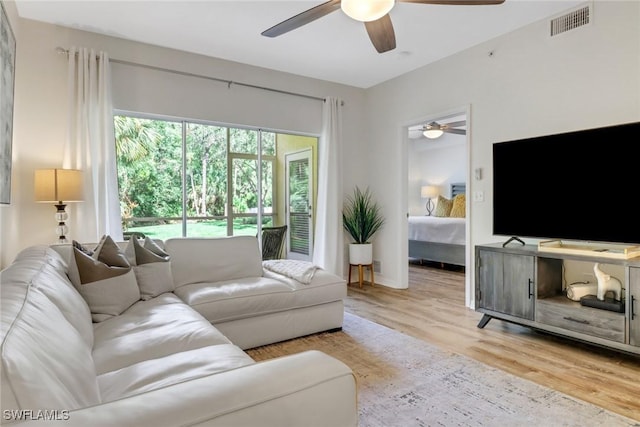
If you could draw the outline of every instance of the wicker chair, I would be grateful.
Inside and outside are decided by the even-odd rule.
[[[284,226],[270,227],[262,227],[262,260],[280,259],[283,258],[283,252],[287,227],[285,224]]]

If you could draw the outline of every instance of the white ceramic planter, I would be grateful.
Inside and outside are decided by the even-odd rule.
[[[349,245],[349,256],[350,264],[355,265],[361,264],[364,265],[368,265],[372,264],[372,243],[361,244],[357,244],[353,243]]]

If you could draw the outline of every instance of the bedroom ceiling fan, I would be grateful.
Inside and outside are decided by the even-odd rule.
[[[431,139],[435,139],[443,135],[443,133],[448,133],[460,135],[466,135],[466,129],[458,129],[459,127],[466,126],[466,120],[452,122],[444,124],[440,124],[434,121],[427,124],[422,127],[422,132],[425,137]]]
[[[494,5],[501,4],[506,0],[330,0],[298,14],[262,32],[263,37],[276,37],[298,28],[316,20],[340,8],[350,17],[355,20],[363,22],[370,39],[379,54],[395,49],[396,45],[395,34],[389,13],[394,6],[396,2],[447,5]]]

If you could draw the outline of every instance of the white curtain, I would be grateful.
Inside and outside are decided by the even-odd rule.
[[[342,221],[342,199],[343,195],[342,182],[342,131],[341,102],[338,98],[329,97],[324,100],[323,111],[323,126],[318,148],[319,156],[318,187],[316,218],[316,225],[314,241],[313,262],[319,266],[342,277],[344,268],[344,243]]]
[[[89,242],[97,242],[102,235],[109,234],[115,241],[122,240],[122,230],[118,191],[111,86],[110,65],[108,55],[103,52],[74,47],[69,50],[68,59],[68,67],[69,131],[64,159],[64,168],[82,169],[84,182],[84,201],[74,205],[75,215],[71,219],[72,227],[69,234],[74,239]]]

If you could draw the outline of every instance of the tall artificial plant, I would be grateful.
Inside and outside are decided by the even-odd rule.
[[[343,222],[343,226],[357,244],[369,243],[369,241],[372,237],[383,225],[385,221],[381,213],[379,205],[373,200],[373,196],[369,189],[362,191],[360,188],[356,187],[352,196],[348,196],[342,212]]]

